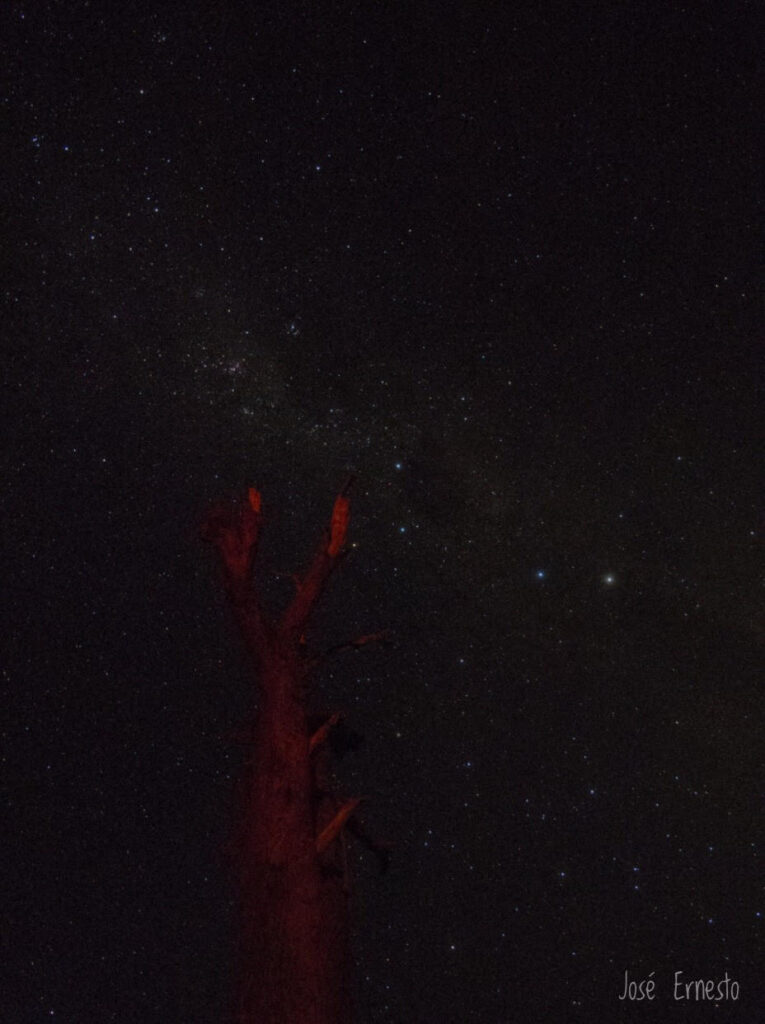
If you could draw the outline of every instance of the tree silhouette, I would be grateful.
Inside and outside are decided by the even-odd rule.
[[[349,898],[344,830],[351,830],[372,848],[386,867],[387,849],[367,837],[353,816],[362,798],[341,801],[332,794],[330,757],[333,740],[341,730],[339,713],[322,717],[310,716],[308,706],[310,676],[324,657],[310,650],[305,639],[305,629],[332,572],[343,558],[348,527],[350,478],[335,500],[331,521],[304,576],[295,578],[295,593],[281,616],[271,616],[261,604],[254,570],[262,522],[261,493],[250,487],[246,500],[214,506],[206,516],[201,536],[219,550],[225,589],[258,682],[258,708],[251,734],[253,750],[244,781],[242,818],[235,848],[242,903],[239,990],[235,1019],[241,1024],[342,1024],[351,1018],[349,967]],[[331,649],[327,654],[385,639],[379,632]]]

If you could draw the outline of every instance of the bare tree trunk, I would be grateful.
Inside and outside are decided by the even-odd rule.
[[[305,576],[297,580],[296,593],[280,620],[272,620],[261,607],[254,579],[254,566],[262,518],[260,494],[251,488],[246,502],[233,506],[219,505],[208,514],[202,536],[219,548],[226,589],[258,680],[259,704],[254,734],[254,752],[245,781],[245,799],[237,853],[242,905],[240,983],[236,1018],[240,1024],[348,1024],[351,1018],[349,967],[348,889],[338,854],[341,830],[359,801],[348,801],[343,807],[327,800],[323,787],[317,786],[317,765],[326,755],[324,742],[336,716],[312,737],[309,733],[306,703],[308,680],[319,659],[310,654],[302,634],[330,574],[342,557],[349,519],[348,484],[335,501],[331,523]],[[355,640],[354,647],[381,635]]]

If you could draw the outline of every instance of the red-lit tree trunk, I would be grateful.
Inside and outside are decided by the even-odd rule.
[[[202,535],[219,549],[227,594],[255,669],[259,698],[254,730],[254,754],[248,765],[242,825],[237,850],[243,908],[240,987],[236,1019],[242,1024],[343,1024],[350,1021],[348,902],[341,831],[359,801],[335,802],[317,782],[329,732],[337,715],[311,737],[306,706],[308,679],[318,660],[307,649],[303,632],[328,578],[342,556],[349,521],[348,484],[335,501],[331,522],[305,576],[296,580],[296,592],[285,612],[274,620],[262,609],[255,582],[254,567],[262,519],[260,494],[251,488],[246,501],[234,506],[218,506],[208,514]]]

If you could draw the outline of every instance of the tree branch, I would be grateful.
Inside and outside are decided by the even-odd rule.
[[[297,582],[297,590],[282,619],[281,631],[289,636],[302,633],[309,618],[322,593],[328,578],[343,556],[350,515],[349,501],[347,495],[354,478],[352,474],[335,500],[329,530],[325,531],[318,549],[305,576]]]
[[[317,838],[316,843],[317,852],[322,853],[332,842],[338,835],[344,825],[364,798],[352,798],[345,803]]]
[[[239,617],[246,624],[248,633],[259,643],[264,641],[267,627],[253,583],[253,573],[262,521],[261,506],[261,494],[253,487],[249,487],[246,502],[241,501],[232,506],[221,503],[210,509],[202,525],[201,536],[203,540],[213,544],[218,550],[223,570],[224,584],[227,594]]]
[[[328,720],[316,730],[310,738],[309,745],[309,753],[311,753],[319,746],[325,742],[331,731],[340,720],[342,716],[340,712],[335,712]]]
[[[324,660],[344,651],[354,649],[359,649],[371,643],[379,643],[385,646],[389,645],[392,641],[392,632],[389,630],[382,630],[377,632],[359,637],[355,640],[346,642],[329,648],[321,657],[320,660]]]

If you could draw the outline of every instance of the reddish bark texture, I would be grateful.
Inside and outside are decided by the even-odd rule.
[[[352,807],[342,807],[328,793],[327,735],[331,725],[310,736],[306,703],[308,679],[317,662],[308,651],[302,634],[331,573],[342,557],[349,521],[348,484],[336,500],[330,524],[305,575],[297,580],[294,597],[280,618],[272,618],[260,605],[254,574],[255,561],[262,520],[260,493],[251,487],[245,502],[211,509],[201,535],[219,549],[226,591],[253,665],[258,684],[258,713],[255,721],[253,754],[244,783],[244,805],[236,852],[243,912],[239,993],[235,1018],[241,1024],[345,1024],[352,1018],[349,987],[348,902],[342,828]]]

